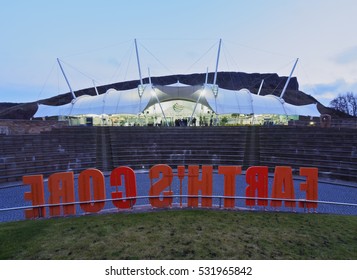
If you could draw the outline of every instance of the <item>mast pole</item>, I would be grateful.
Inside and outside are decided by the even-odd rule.
[[[219,44],[217,56],[216,65],[214,79],[213,84],[216,85],[217,73],[219,61],[220,53],[222,39],[220,39],[219,42]]]
[[[192,122],[192,120],[194,116],[197,106],[201,98],[201,97],[204,93],[205,88],[204,86],[201,90],[201,91],[197,100],[194,107],[193,111],[191,115],[191,117],[189,121],[189,126]]]
[[[155,97],[158,103],[163,116],[167,126],[169,126],[166,116],[162,107],[161,102],[160,102],[158,97],[156,93],[154,88],[151,83],[151,79],[150,68],[148,68],[149,83],[150,83],[153,93],[154,96],[155,94]]]
[[[207,66],[205,80],[205,84],[209,83],[208,82],[208,68]]]
[[[262,79],[259,89],[257,95],[261,95],[260,94],[264,81],[264,79]]]
[[[93,85],[97,96],[98,94],[99,96],[99,93],[96,86],[95,81],[96,80],[92,79]]]
[[[220,54],[222,38],[221,40],[220,38],[219,43],[219,44],[217,56],[216,65],[214,79],[212,89],[213,95],[214,93],[215,101],[215,106],[216,112],[215,110],[216,118],[216,123],[218,123],[217,105],[218,87],[217,83],[216,85],[217,75],[218,67]]]
[[[292,69],[288,78],[285,84],[281,94],[280,97],[282,99],[284,95],[287,88],[289,82],[294,71],[296,66],[299,59],[300,58],[297,58]]]
[[[142,96],[144,92],[144,89],[142,77],[140,63],[138,50],[136,37],[134,40],[136,53],[138,68],[140,81],[140,85],[138,87],[138,92],[140,99],[139,110],[141,113],[141,106]]]
[[[153,83],[152,82],[151,79],[150,68],[148,68],[148,72],[149,78],[148,76],[149,80],[149,84]]]
[[[158,97],[155,91],[155,88],[153,87],[152,86],[153,94],[155,97],[158,103],[163,116],[165,120],[167,126],[169,126],[166,116],[160,102]]]
[[[139,56],[137,44],[137,40],[135,39],[134,40],[136,53],[138,68],[140,81],[141,87],[143,84],[141,70]]]
[[[60,67],[62,73],[64,77],[69,88],[72,95],[73,99],[76,99],[76,97],[74,93],[68,80],[66,75],[60,62],[59,58],[57,58],[57,61]]]

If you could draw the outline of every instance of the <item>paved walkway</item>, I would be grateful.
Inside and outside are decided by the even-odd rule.
[[[323,182],[322,180],[319,184],[319,200],[328,202],[349,203],[357,205],[357,186],[352,183],[346,184]],[[24,200],[24,192],[29,191],[29,186],[23,186],[19,185],[11,187],[7,185],[0,186],[0,209],[27,206],[31,204]],[[357,206],[350,206],[329,204],[319,203],[317,210],[318,213],[327,213],[343,215],[357,215]],[[148,196],[150,185],[150,181],[147,172],[136,173],[137,187],[137,196]],[[25,220],[23,208],[22,210],[0,211],[0,222],[4,222],[20,220]],[[223,196],[223,175],[214,174],[213,179],[213,195]],[[245,190],[246,184],[244,175],[237,176],[236,187],[236,196],[245,196]],[[305,198],[305,193],[299,191],[299,180],[295,180],[295,192],[296,198]],[[174,178],[172,189],[175,195],[179,195],[179,183],[178,179]],[[106,177],[106,197],[110,199],[110,194],[114,188],[110,188],[109,177]],[[136,205],[139,209],[140,206],[149,205],[149,199],[137,199]],[[285,211],[304,212],[304,209],[297,207],[293,209],[283,207],[278,209],[280,211]],[[248,209],[245,205],[245,201],[236,199],[236,207],[239,209]],[[105,210],[109,211],[115,207],[109,200],[105,205]],[[183,195],[187,194],[187,178],[183,182]],[[217,198],[213,198],[213,204],[217,206],[224,203]],[[271,194],[271,190],[273,178],[269,178],[269,197]],[[47,182],[45,182],[45,192],[46,202],[48,201]],[[78,204],[76,211],[79,214],[83,214]],[[278,210],[267,206],[265,210],[272,211]],[[263,210],[263,207],[255,207],[251,210]],[[179,204],[179,198],[174,198],[174,203]],[[183,204],[187,202],[187,198],[183,198]],[[77,188],[76,190],[76,199],[78,199]]]

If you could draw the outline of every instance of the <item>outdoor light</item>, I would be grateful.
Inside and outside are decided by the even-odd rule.
[[[142,97],[144,90],[144,86],[142,85],[138,85],[138,92],[140,97]]]
[[[206,92],[205,88],[201,90],[200,96],[203,96],[207,93]]]
[[[212,91],[215,97],[218,95],[218,85],[213,85],[212,87]]]

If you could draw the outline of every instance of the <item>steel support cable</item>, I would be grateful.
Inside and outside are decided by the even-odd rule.
[[[143,44],[139,42],[142,48],[143,47],[156,61],[168,71],[173,75],[177,75],[172,71],[157,58],[151,51],[146,48]]]
[[[227,57],[227,54],[229,54],[229,52],[226,52],[225,44],[224,46],[222,43],[222,48],[224,57],[229,71],[230,80],[232,88],[233,89],[237,88],[238,90],[238,83],[236,88],[235,86],[234,83],[234,81],[232,73],[233,70],[230,69],[230,65]]]
[[[250,47],[246,45],[240,45],[243,46],[246,48],[253,49],[257,51],[264,52],[268,53],[285,57],[285,55],[278,54],[273,52],[263,50],[258,48]],[[274,71],[277,72],[282,69],[287,67],[287,66],[291,65],[291,63],[295,61],[295,59],[281,66]],[[225,52],[227,52],[231,58],[231,59],[233,62],[237,67],[237,69],[239,69],[238,65],[235,60],[234,58],[226,47],[225,48]],[[274,75],[275,74],[269,74],[269,75],[263,78],[266,80],[270,78],[270,77]],[[273,94],[277,87],[273,90],[273,92],[269,94]],[[257,85],[258,85],[258,83],[252,85],[253,87]],[[280,84],[279,82],[278,86]],[[239,45],[241,44],[236,44]],[[227,42],[226,40],[225,42]],[[228,42],[230,42],[229,40]]]
[[[196,64],[211,51],[217,44],[218,43],[215,43],[205,52],[193,63],[184,71],[187,72]]]
[[[87,54],[101,51],[109,48],[113,48],[118,46],[121,45],[128,44],[126,43],[133,41],[131,40],[126,40],[124,41],[110,45],[104,46],[105,47],[101,47],[94,49],[85,51],[72,54],[63,57],[66,58],[77,56],[83,55]]]
[[[114,71],[114,72],[109,80],[111,84],[112,83],[113,83],[115,78],[120,70],[120,69],[123,65],[124,58],[131,57],[133,50],[133,45],[131,44],[120,60],[119,63],[119,64]],[[126,72],[127,74],[127,71]],[[125,79],[124,80],[125,82]]]
[[[38,95],[37,100],[39,100],[41,95],[42,95],[44,89],[47,84],[48,81],[50,76],[51,76],[55,67],[56,63],[54,62],[50,71],[46,79],[45,80],[45,81]]]
[[[133,54],[134,50],[133,45],[131,45],[129,57],[126,69],[125,74],[123,78],[123,81],[126,81],[126,79],[128,72],[129,66],[132,59]]]
[[[86,73],[85,73],[82,71],[73,66],[67,62],[66,62],[61,59],[61,63],[62,62],[69,67],[81,74],[92,81],[94,81],[98,83],[101,83],[98,81],[93,77]]]

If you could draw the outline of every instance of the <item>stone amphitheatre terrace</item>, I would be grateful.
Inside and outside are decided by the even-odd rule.
[[[24,123],[32,128],[15,133],[0,134],[0,183],[5,184],[21,181],[23,175],[42,174],[46,177],[56,172],[71,171],[78,173],[88,168],[97,168],[104,172],[109,171],[118,166],[128,166],[136,170],[148,169],[155,164],[167,164],[174,168],[180,165],[212,165],[216,167],[220,165],[241,165],[244,171],[250,166],[267,165],[270,171],[274,170],[275,166],[291,166],[297,174],[300,167],[317,167],[319,171],[319,178],[354,182],[357,177],[357,133],[355,128],[331,127],[267,126],[202,127],[68,127],[55,122],[41,127],[41,122],[37,122],[38,129],[33,128],[33,123],[29,125]]]

